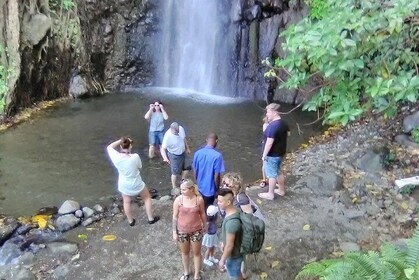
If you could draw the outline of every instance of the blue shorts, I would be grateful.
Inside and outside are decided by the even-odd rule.
[[[164,134],[163,131],[149,131],[148,139],[149,141],[149,145],[161,145],[162,143]]]
[[[230,280],[239,280],[241,277],[241,264],[243,260],[243,257],[238,257],[240,258],[228,258],[226,261],[226,269]]]
[[[280,157],[270,157],[268,156],[266,161],[265,164],[265,171],[267,178],[274,178],[278,177],[282,160],[282,158]]]
[[[171,174],[174,175],[181,175],[183,170],[185,169],[185,157],[186,159],[185,151],[183,154],[179,155],[172,154],[168,152],[168,157],[170,161],[171,170]]]

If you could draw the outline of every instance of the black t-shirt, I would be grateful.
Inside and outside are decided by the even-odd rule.
[[[273,138],[274,140],[273,144],[267,156],[274,157],[280,157],[284,156],[286,152],[287,140],[287,139],[289,128],[285,121],[281,119],[270,122],[264,133],[265,143],[267,138]]]

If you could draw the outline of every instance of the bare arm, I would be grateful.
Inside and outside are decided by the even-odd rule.
[[[177,241],[178,237],[177,232],[177,222],[179,211],[179,197],[177,197],[174,202],[173,205],[173,216],[172,221],[173,239],[175,241]]]
[[[274,140],[274,138],[267,138],[264,148],[262,159],[263,160],[265,160],[267,156],[267,155],[272,147]]]
[[[149,120],[153,111],[154,105],[152,104],[150,104],[150,108],[149,109],[146,113],[144,117],[146,120]]]
[[[207,222],[207,218],[205,208],[204,201],[201,196],[199,200],[200,211],[200,215],[202,222],[204,230],[204,232],[207,232],[208,228]]]
[[[121,142],[120,138],[119,140],[117,140],[113,142],[109,145],[108,146],[107,148],[110,149],[108,148],[116,149],[119,145],[120,147]]]
[[[188,143],[186,139],[186,138],[185,136],[184,141],[187,153],[190,154],[191,152],[190,148],[189,147]]]
[[[168,119],[168,115],[164,108],[162,104],[158,105],[160,106],[160,109],[163,115],[164,120],[167,120]]]
[[[234,246],[235,236],[235,234],[231,233],[227,233],[226,236],[223,253],[221,258],[220,261],[221,264],[224,264],[226,260],[231,254],[233,250]]]
[[[167,151],[163,146],[160,148],[160,152],[164,162],[170,163],[170,161],[167,155]]]
[[[214,181],[216,186],[216,190],[217,192],[220,187],[221,181],[221,177],[220,173],[216,173],[214,176]]]

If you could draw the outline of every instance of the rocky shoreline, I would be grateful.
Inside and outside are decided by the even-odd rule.
[[[257,200],[258,182],[249,185],[249,193],[261,206],[267,219],[267,235],[264,249],[257,258],[249,260],[249,279],[292,279],[305,263],[329,256],[339,256],[342,252],[364,249],[375,249],[384,242],[393,242],[404,247],[404,238],[408,237],[417,224],[419,207],[419,190],[411,187],[400,190],[395,185],[395,180],[419,175],[419,150],[413,145],[406,146],[392,141],[395,135],[403,135],[407,125],[402,119],[393,120],[389,131],[389,120],[378,118],[371,122],[363,121],[343,129],[330,128],[322,135],[313,139],[307,146],[289,155],[284,163],[284,170],[287,174],[288,196],[269,202]],[[77,202],[67,201],[53,214],[49,212],[40,213],[41,217],[52,217],[45,224],[40,217],[28,223],[9,217],[0,217],[0,279],[13,279],[130,279],[134,278],[155,279],[178,279],[181,272],[179,251],[170,239],[171,203],[170,196],[154,200],[156,212],[163,218],[156,225],[148,226],[145,222],[133,228],[128,227],[121,211],[121,200],[116,196],[108,206],[81,207]],[[205,279],[222,279],[226,276],[212,268],[204,267]],[[414,109],[406,108],[404,116],[418,116]],[[146,220],[139,209],[140,220]]]

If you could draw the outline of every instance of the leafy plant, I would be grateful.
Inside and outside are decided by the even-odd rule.
[[[8,80],[10,72],[7,66],[6,66],[2,64],[0,66],[0,115],[3,113],[6,105],[6,99],[8,92]],[[7,54],[4,48],[0,44],[0,61],[2,61],[3,56]]]
[[[344,125],[360,117],[363,113],[374,111],[388,117],[396,115],[399,104],[418,101],[419,95],[419,58],[418,53],[419,33],[417,9],[419,0],[397,0],[387,1],[363,0],[307,0],[311,6],[311,15],[295,25],[289,27],[280,35],[284,41],[283,48],[285,52],[285,57],[264,61],[270,68],[264,76],[278,78],[281,88],[298,89],[303,93],[306,101],[302,109],[310,111],[324,108],[324,122],[334,124],[340,123]]]
[[[406,185],[400,190],[400,194],[407,196],[408,196],[413,192],[416,187],[416,185],[412,185],[414,184],[410,185]]]
[[[386,244],[381,247],[380,252],[371,251],[367,253],[353,252],[345,254],[341,259],[328,259],[312,263],[305,265],[301,271],[297,275],[296,280],[306,279],[310,277],[321,280],[341,280],[364,279],[387,280],[393,279],[402,280],[408,280],[419,279],[419,225],[415,231],[411,239],[407,241],[407,251],[403,251],[392,244]]]
[[[419,127],[414,128],[411,132],[411,138],[414,142],[419,143]]]

